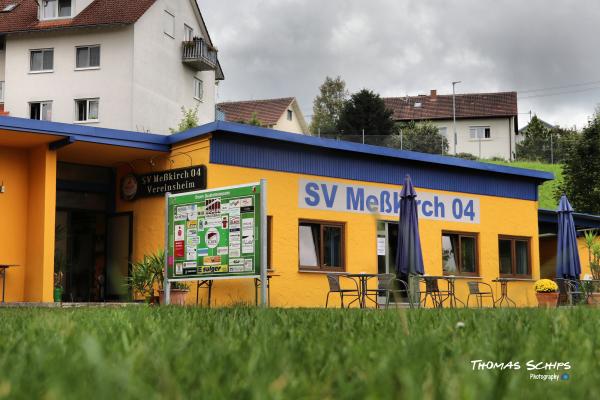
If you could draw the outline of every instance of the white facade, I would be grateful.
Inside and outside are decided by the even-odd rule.
[[[288,108],[284,112],[280,117],[276,124],[271,127],[274,129],[292,133],[305,134],[309,134],[308,128],[303,115],[299,106],[296,100],[294,99]]]
[[[9,112],[11,116],[29,118],[31,102],[51,102],[51,120],[56,122],[81,123],[110,128],[168,134],[170,128],[176,128],[182,117],[181,108],[198,108],[199,124],[215,121],[216,71],[198,71],[182,62],[182,43],[184,39],[184,24],[193,30],[193,36],[206,39],[207,34],[193,0],[157,0],[134,24],[118,27],[71,29],[6,35],[5,51],[0,51],[0,81],[5,81],[4,110]],[[76,68],[76,47],[100,45],[100,66],[82,69]],[[31,49],[53,49],[53,67],[50,71],[32,72],[30,66]],[[78,121],[76,99],[98,99],[98,118],[85,122]],[[173,17],[173,31],[170,35],[165,32],[165,10]],[[91,0],[76,0],[75,11],[79,13]],[[197,89],[200,80],[202,90]],[[89,115],[95,115],[92,110]]]
[[[500,117],[496,118],[488,118],[456,119],[456,126],[457,140],[456,149],[456,153],[468,153],[480,158],[486,158],[498,157],[507,160],[513,159],[516,145],[515,132],[514,128],[515,124],[514,117]],[[450,154],[455,154],[453,136],[454,128],[452,119],[446,119],[444,120],[433,120],[432,122],[448,140]],[[489,134],[485,133],[489,127]]]

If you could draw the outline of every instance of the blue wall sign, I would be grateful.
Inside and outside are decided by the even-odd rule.
[[[311,209],[376,214],[388,216],[399,216],[400,190],[370,186],[350,185],[328,181],[322,181],[299,179],[299,207]],[[480,218],[479,198],[434,193],[421,191],[417,191],[419,218],[469,223],[480,223]]]

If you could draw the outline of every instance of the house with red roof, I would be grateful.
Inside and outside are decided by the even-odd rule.
[[[167,134],[177,126],[182,116],[181,107],[197,109],[200,125],[215,120],[215,97],[217,83],[224,78],[217,54],[198,6],[194,0],[0,0],[0,112],[11,116],[129,130]]]
[[[301,110],[295,97],[288,97],[284,98],[225,102],[217,104],[217,109],[222,115],[222,120],[230,122],[236,122],[247,123],[252,120],[258,120],[261,126],[287,132],[303,134],[309,134],[308,126]]]
[[[429,121],[436,125],[440,133],[448,139],[450,154],[468,153],[480,158],[488,158],[497,157],[509,160],[514,159],[515,145],[518,128],[517,92],[476,93],[451,95],[438,95],[436,90],[431,90],[429,95],[383,98],[386,105],[393,113],[392,118],[398,123]]]

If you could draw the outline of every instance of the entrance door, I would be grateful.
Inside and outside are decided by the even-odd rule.
[[[377,247],[378,269],[378,273],[381,274],[396,273],[396,269],[395,264],[396,260],[398,236],[398,222],[381,221],[377,221]],[[380,304],[385,304],[385,297],[379,297],[378,300]]]
[[[126,282],[129,275],[129,267],[131,259],[132,237],[132,213],[120,213],[109,216],[107,223],[107,250],[106,279],[102,289],[106,299],[109,300],[124,301],[129,299],[129,291]]]

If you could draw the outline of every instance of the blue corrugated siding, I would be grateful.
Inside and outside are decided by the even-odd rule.
[[[221,134],[213,136],[210,149],[210,159],[211,163],[304,174],[361,181],[394,184],[402,184],[405,174],[410,174],[415,186],[430,189],[531,200],[537,200],[537,181],[530,178],[522,178],[478,171],[470,171],[451,167],[435,166],[425,163],[358,154],[298,144],[294,144],[238,135]]]

